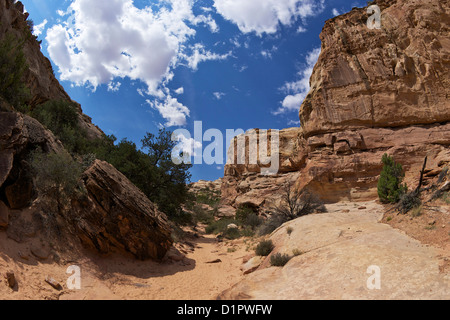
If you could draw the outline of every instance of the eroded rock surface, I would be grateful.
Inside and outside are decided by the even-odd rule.
[[[142,260],[151,259],[162,259],[172,245],[171,230],[165,214],[161,213],[151,201],[121,173],[108,163],[98,160],[84,173],[83,181],[88,195],[82,200],[74,201],[74,210],[73,215],[76,226],[77,234],[84,243],[102,253],[121,252],[127,252]]]
[[[292,256],[294,251],[299,255],[292,258],[284,268],[270,267],[270,256],[264,261],[257,271],[249,275],[242,281],[220,295],[219,299],[292,300],[317,299],[326,300],[380,299],[384,300],[397,299],[439,299],[448,300],[450,296],[450,278],[448,273],[441,272],[439,267],[444,260],[444,251],[424,245],[401,232],[379,222],[384,213],[384,208],[375,202],[328,205],[328,214],[306,216],[290,222],[282,226],[271,235],[275,248],[272,254],[280,253]],[[372,289],[374,271],[373,267],[379,267],[381,289]],[[286,232],[289,227],[291,232]]]
[[[406,172],[406,181],[411,189],[416,187],[424,157],[428,157],[427,169],[437,175],[450,163],[450,77],[449,73],[450,53],[450,9],[448,1],[431,0],[423,1],[388,1],[380,0],[376,2],[382,10],[382,28],[371,30],[366,25],[368,15],[365,8],[355,8],[350,12],[327,21],[321,34],[322,50],[311,78],[311,90],[300,108],[301,128],[293,128],[280,131],[279,175],[269,176],[260,173],[268,166],[250,161],[253,150],[246,145],[247,154],[243,165],[229,158],[222,186],[223,202],[236,207],[247,202],[260,210],[275,200],[281,184],[294,180],[297,189],[307,188],[327,202],[372,200],[377,198],[377,182],[382,168],[381,157],[386,153],[392,155],[398,163],[402,164]],[[258,149],[265,148],[265,142],[258,141]],[[246,139],[250,141],[255,134],[249,132]]]

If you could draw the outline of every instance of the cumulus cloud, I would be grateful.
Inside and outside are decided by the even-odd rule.
[[[40,36],[45,28],[46,24],[47,26],[48,21],[46,18],[42,23],[34,26],[33,29],[33,34],[36,36]]]
[[[292,111],[298,111],[303,101],[306,97],[310,89],[310,79],[315,65],[319,57],[321,50],[320,48],[316,48],[307,54],[305,68],[298,73],[300,79],[296,81],[286,83],[281,89],[285,92],[289,94],[284,99],[281,107],[273,113],[277,115]]]
[[[146,83],[150,94],[155,94],[161,81],[170,74],[170,65],[175,62],[181,43],[196,32],[184,22],[192,17],[190,2],[186,0],[173,0],[171,8],[163,8],[158,13],[149,8],[139,9],[134,6],[132,0],[74,0],[70,6],[68,12],[69,17],[67,22],[53,26],[47,31],[48,52],[59,68],[62,80],[67,80],[79,85],[91,85],[94,89],[100,85],[110,83],[115,77],[128,77],[134,80],[139,79]]]
[[[289,26],[298,19],[304,19],[316,15],[322,11],[324,7],[324,0],[261,0],[257,1],[253,0],[214,0],[214,5],[217,11],[226,19],[236,24],[242,32],[247,33],[254,32],[259,35],[266,33],[277,33],[279,24]]]
[[[120,88],[111,85],[119,83],[116,79],[126,77],[144,82],[147,90],[140,89],[140,94],[152,96],[155,100],[152,104],[171,125],[186,123],[185,117],[189,115],[188,109],[170,96],[166,85],[173,77],[173,69],[182,62],[186,61],[191,68],[197,69],[199,63],[209,60],[219,60],[227,57],[209,52],[203,47],[196,47],[192,55],[185,54],[186,42],[196,34],[194,26],[204,24],[213,32],[218,32],[218,26],[210,15],[194,15],[192,10],[193,0],[166,0],[141,9],[134,6],[133,0],[73,0],[66,12],[58,12],[65,20],[47,30],[48,53],[59,69],[61,80],[69,81],[78,86],[89,86],[94,90],[101,85],[109,85],[108,90],[115,91]]]
[[[164,125],[168,127],[177,126],[185,126],[187,123],[187,119],[190,115],[190,110],[176,99],[169,95],[162,101],[155,101],[147,100],[147,103],[153,108],[159,112],[163,118],[168,121]]]

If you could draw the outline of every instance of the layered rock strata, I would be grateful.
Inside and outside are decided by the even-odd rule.
[[[406,181],[411,188],[415,188],[424,159],[428,155],[428,170],[436,175],[450,163],[450,77],[449,73],[450,57],[450,9],[448,1],[429,0],[425,1],[380,1],[374,2],[381,8],[382,28],[370,30],[367,26],[368,14],[365,8],[355,8],[350,12],[327,21],[321,34],[322,50],[311,78],[311,89],[300,109],[301,128],[294,128],[280,131],[280,167],[278,176],[261,175],[262,165],[254,165],[247,157],[244,165],[231,161],[226,165],[222,188],[223,201],[236,207],[246,203],[261,209],[279,196],[280,184],[294,180],[298,189],[308,188],[327,202],[372,200],[377,198],[376,185],[382,168],[381,159],[384,152],[391,155],[406,169]]]

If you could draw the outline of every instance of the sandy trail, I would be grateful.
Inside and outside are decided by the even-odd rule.
[[[19,285],[13,290],[7,287],[3,281],[0,285],[0,299],[45,299],[78,300],[203,300],[215,299],[221,292],[243,279],[242,273],[239,269],[242,263],[242,258],[249,254],[242,240],[231,242],[218,243],[213,236],[202,236],[191,241],[195,249],[188,252],[182,261],[167,261],[160,263],[149,261],[143,262],[119,256],[99,257],[88,252],[84,257],[75,261],[63,261],[59,264],[42,262],[29,253],[26,260],[20,257],[24,252],[28,252],[35,243],[19,244],[7,238],[5,234],[0,231],[0,271],[1,275],[10,270],[14,271]],[[66,283],[71,274],[65,274],[68,267],[74,265],[79,266],[81,271],[81,290],[68,290]],[[57,291],[44,282],[48,275],[52,277],[62,285],[65,290]],[[218,259],[222,261],[219,263],[207,263]]]

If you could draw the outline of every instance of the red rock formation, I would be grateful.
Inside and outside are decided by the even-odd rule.
[[[247,159],[246,165],[237,165],[230,162],[226,167],[222,188],[223,201],[234,206],[246,203],[259,207],[276,200],[280,184],[294,179],[298,188],[308,188],[328,202],[344,200],[371,200],[377,198],[377,181],[382,168],[381,159],[384,152],[393,155],[406,171],[406,181],[411,188],[415,188],[424,157],[429,156],[428,169],[437,174],[450,163],[450,77],[449,73],[450,53],[450,9],[448,1],[431,0],[421,1],[384,1],[376,1],[382,10],[382,28],[371,30],[365,25],[368,18],[367,10],[355,8],[350,12],[327,21],[321,35],[322,51],[311,78],[311,90],[300,108],[301,128],[280,131],[280,172],[278,176],[267,177],[259,174],[261,166],[251,166]]]

